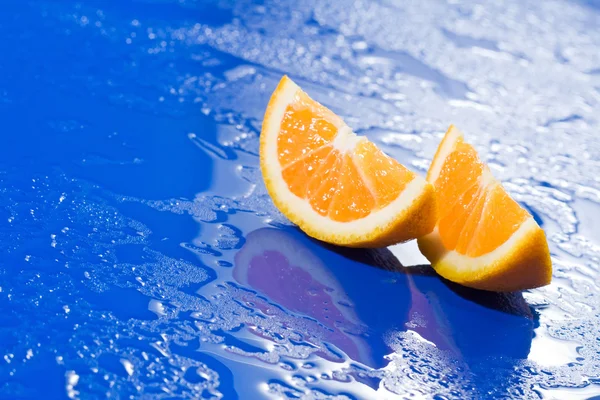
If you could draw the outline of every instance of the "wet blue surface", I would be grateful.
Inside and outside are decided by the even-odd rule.
[[[338,2],[144,0],[72,2],[7,0],[0,15],[0,148],[0,399],[106,398],[504,398],[585,399],[600,395],[600,302],[597,283],[600,252],[600,122],[600,13],[596,1],[549,1],[530,6],[516,0],[482,6],[467,2]],[[460,288],[437,277],[412,243],[377,251],[339,249],[309,240],[278,213],[267,196],[258,171],[257,142],[267,97],[285,72],[306,90],[410,168],[423,174],[448,124],[456,123],[474,143],[513,196],[532,212],[549,237],[555,272],[552,286],[502,296]]]

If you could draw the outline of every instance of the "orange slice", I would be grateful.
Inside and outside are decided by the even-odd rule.
[[[438,219],[434,231],[418,240],[419,248],[439,274],[452,281],[475,288],[496,291],[514,291],[542,286],[550,283],[552,272],[551,261],[545,234],[529,213],[510,197],[500,183],[492,175],[488,167],[480,159],[475,149],[464,141],[463,134],[451,125],[438,149],[427,175],[427,180],[435,186],[438,206]]]
[[[384,153],[364,137],[359,137],[334,113],[309,97],[285,75],[272,95],[265,114],[260,140],[261,168],[266,187],[275,204],[284,215],[310,236],[329,243],[353,247],[383,247],[430,233],[435,223],[435,199],[433,187],[424,180]]]

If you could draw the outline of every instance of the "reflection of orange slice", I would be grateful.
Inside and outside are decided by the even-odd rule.
[[[418,237],[430,232],[435,222],[435,201],[431,185],[385,154],[365,138],[357,136],[338,116],[312,99],[288,78],[284,76],[272,96],[266,111],[260,141],[261,169],[268,191],[279,210],[309,235],[326,242],[353,247],[381,247]]]
[[[542,286],[548,284],[551,278],[551,262],[545,234],[530,214],[509,196],[500,183],[492,175],[489,169],[480,159],[474,148],[463,140],[463,136],[455,127],[451,126],[439,147],[432,163],[427,178],[435,187],[438,200],[438,219],[435,231],[417,241],[420,249],[440,275],[452,281],[475,288],[498,291],[513,291]]]
[[[307,320],[304,324],[314,335],[323,337],[327,341],[335,345],[353,359],[365,363],[371,362],[368,347],[356,334],[364,329],[338,281],[323,264],[321,260],[302,243],[288,233],[276,229],[262,228],[248,234],[243,248],[236,254],[233,276],[236,281],[245,286],[254,289],[274,302],[292,311],[312,317],[322,325],[312,325]]]
[[[460,354],[460,350],[457,347],[451,332],[451,326],[437,299],[436,293],[429,290],[426,292],[419,289],[415,282],[415,279],[409,271],[406,275],[411,297],[411,307],[408,314],[409,320],[407,326],[410,330],[417,332],[421,337],[435,344],[435,346],[441,350],[451,350],[456,354]],[[448,288],[439,286],[444,291]]]
[[[501,293],[483,292],[450,284],[441,280],[434,275],[422,275],[418,269],[406,268],[406,276],[411,297],[411,307],[408,315],[409,320],[405,327],[418,334],[421,338],[434,344],[439,350],[448,351],[455,357],[466,360],[478,362],[489,357],[506,357],[506,359],[525,359],[529,353],[533,334],[533,318],[530,308],[521,293]]]

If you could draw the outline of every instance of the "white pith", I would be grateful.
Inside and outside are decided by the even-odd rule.
[[[429,170],[428,177],[429,182],[433,184],[439,175],[443,166],[444,161],[446,158],[452,151],[457,140],[462,137],[462,133],[457,129],[453,126],[451,126],[445,137],[439,150],[431,165]]]
[[[357,135],[346,125],[341,126],[338,131],[332,143],[333,148],[340,151],[340,152],[345,153],[354,150],[357,144],[368,139]]]
[[[519,244],[524,241],[526,237],[539,228],[533,217],[529,216],[512,235],[508,240],[492,251],[483,255],[477,257],[473,257],[461,254],[453,250],[448,250],[444,247],[437,224],[432,232],[421,239],[436,247],[435,254],[442,254],[437,262],[442,263],[448,263],[464,271],[471,271],[480,270],[492,264],[497,260],[502,259],[510,255]],[[464,137],[459,130],[452,126],[447,134],[431,168],[428,178],[429,182],[433,184],[437,180],[447,156],[454,150],[457,139]],[[494,185],[499,183],[493,176],[489,168],[485,167],[479,180],[482,190],[488,190]]]
[[[529,235],[539,228],[533,217],[529,217],[513,234],[507,241],[494,250],[486,254],[476,257],[472,257],[461,254],[453,250],[451,251],[446,250],[443,244],[437,226],[433,232],[420,239],[428,242],[437,248],[436,254],[444,254],[436,261],[439,263],[448,263],[463,271],[475,271],[487,266],[492,265],[496,260],[503,259],[509,256],[519,244],[525,240]]]
[[[263,167],[263,172],[273,185],[273,191],[277,193],[282,203],[286,204],[304,222],[317,227],[323,234],[357,236],[369,232],[384,228],[395,219],[421,195],[427,184],[423,178],[417,176],[407,184],[400,196],[385,207],[372,212],[367,217],[347,222],[338,222],[317,213],[312,207],[307,200],[297,196],[290,191],[282,176],[282,168],[278,161],[277,138],[286,107],[289,103],[293,101],[296,93],[300,88],[289,79],[280,92],[268,118],[261,134],[266,136],[264,144],[265,159],[274,162],[264,162]],[[339,131],[332,144],[335,148],[345,151],[351,150],[361,141],[367,139],[354,134],[346,125],[338,127]]]

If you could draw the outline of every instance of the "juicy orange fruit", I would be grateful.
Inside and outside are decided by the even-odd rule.
[[[510,197],[500,183],[492,175],[488,167],[480,159],[475,149],[464,141],[463,135],[452,125],[440,145],[428,172],[427,180],[435,186],[438,209],[438,219],[434,231],[418,240],[419,248],[439,274],[448,279],[466,286],[493,291],[514,291],[542,286],[550,283],[552,272],[551,261],[545,234],[529,213]]]
[[[272,95],[266,111],[260,139],[261,170],[267,189],[275,204],[282,213],[309,235],[320,240],[339,245],[355,247],[381,247],[416,238],[432,231],[436,218],[436,211],[434,191],[431,185],[396,161],[385,154],[365,138],[355,135],[341,118],[328,109],[312,99],[285,75]]]

